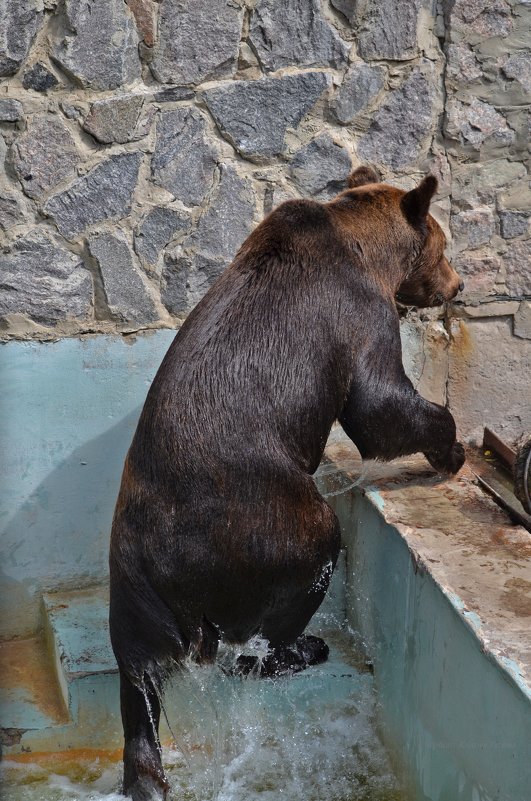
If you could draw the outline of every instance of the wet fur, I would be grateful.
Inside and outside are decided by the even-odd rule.
[[[125,740],[125,788],[136,799],[164,796],[165,788],[157,740],[149,723],[149,713],[159,722],[158,688],[187,653],[200,660],[214,660],[219,638],[239,643],[260,632],[278,649],[295,642],[322,601],[339,549],[339,526],[334,513],[317,491],[311,476],[319,464],[332,423],[338,418],[364,457],[386,459],[422,450],[437,469],[454,472],[463,464],[450,412],[419,397],[403,372],[395,297],[401,291],[410,302],[429,305],[454,296],[460,279],[443,257],[444,236],[426,211],[435,187],[429,180],[412,195],[379,183],[373,172],[352,175],[350,187],[328,205],[309,200],[288,201],[272,212],[247,239],[232,263],[186,320],[171,346],[150,389],[126,462],[114,519],[111,542],[111,638],[120,669]]]

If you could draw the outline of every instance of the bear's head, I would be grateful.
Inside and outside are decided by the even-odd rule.
[[[360,167],[349,176],[349,190],[342,194],[349,196],[357,195],[367,199],[369,215],[372,211],[376,231],[379,222],[387,220],[398,246],[400,267],[395,290],[395,298],[399,303],[420,307],[437,306],[454,298],[464,287],[463,281],[444,255],[446,240],[441,227],[429,213],[430,202],[437,188],[437,179],[432,175],[426,176],[417,187],[407,192],[381,183],[375,171],[368,167]]]

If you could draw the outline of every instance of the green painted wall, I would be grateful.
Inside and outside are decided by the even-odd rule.
[[[376,491],[365,494],[351,493],[329,499],[341,520],[347,552],[347,614],[350,623],[360,634],[373,661],[375,682],[381,705],[384,734],[393,751],[400,755],[407,776],[415,778],[411,796],[417,801],[529,801],[531,784],[531,697],[528,689],[520,686],[492,654],[483,652],[479,641],[465,618],[459,598],[445,594],[431,576],[417,565],[399,531],[383,519],[383,501]]]
[[[38,625],[39,597],[43,589],[81,585],[100,580],[106,575],[109,530],[124,458],[150,383],[175,333],[168,329],[134,337],[102,336],[45,343],[9,341],[0,347],[0,449],[2,464],[0,498],[0,636],[29,633]]]

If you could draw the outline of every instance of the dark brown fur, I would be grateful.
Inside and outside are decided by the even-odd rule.
[[[260,632],[276,650],[297,641],[324,596],[339,550],[339,528],[335,515],[316,490],[311,475],[319,464],[332,423],[338,418],[364,457],[390,458],[422,450],[435,468],[455,473],[463,462],[462,447],[455,442],[455,424],[448,410],[420,398],[403,372],[395,296],[417,305],[434,305],[455,296],[461,281],[443,256],[444,236],[427,211],[436,183],[430,176],[409,194],[382,184],[368,167],[351,175],[350,188],[326,205],[307,200],[285,202],[268,216],[247,239],[234,260],[187,319],[170,348],[151,387],[126,462],[111,537],[111,636],[120,671],[125,741],[125,790],[138,799],[164,796],[165,786],[157,740],[149,720],[150,711],[157,724],[160,711],[157,692],[165,677],[190,652],[199,660],[215,658],[219,637],[239,643]]]

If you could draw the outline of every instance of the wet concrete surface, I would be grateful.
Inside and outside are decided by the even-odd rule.
[[[466,464],[456,477],[437,475],[421,454],[388,463],[362,463],[356,449],[348,440],[338,437],[327,446],[326,457],[359,486],[359,491],[366,494],[379,509],[386,522],[396,527],[407,544],[416,568],[430,574],[481,642],[482,649],[501,664],[524,693],[531,699],[531,533],[511,520],[479,486],[474,474],[481,457],[476,450],[468,450]]]

